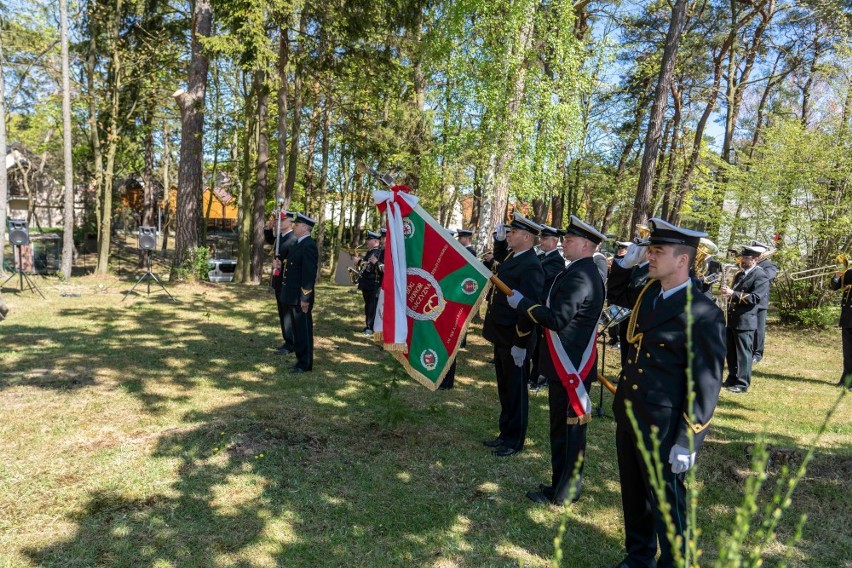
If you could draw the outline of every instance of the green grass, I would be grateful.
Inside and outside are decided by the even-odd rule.
[[[4,294],[12,310],[0,330],[0,566],[412,566],[548,566],[562,510],[535,506],[523,494],[549,478],[546,393],[533,394],[527,450],[511,459],[492,458],[479,442],[495,433],[498,407],[489,347],[474,324],[459,364],[456,390],[432,393],[412,381],[390,357],[355,332],[362,328],[360,296],[348,288],[320,286],[315,317],[316,349],[315,373],[291,376],[285,369],[293,362],[272,352],[280,340],[273,298],[266,288],[202,284],[171,287],[179,302],[171,303],[161,292],[121,302],[127,281],[83,277],[67,285],[39,279],[48,300],[25,294]],[[772,474],[800,459],[839,391],[833,386],[840,371],[839,331],[834,329],[816,333],[770,327],[766,360],[756,367],[752,390],[742,397],[724,393],[698,463],[702,563],[710,563],[741,499],[752,445],[763,435],[773,449]],[[769,565],[781,559],[799,513],[810,518],[792,558],[800,566],[848,566],[852,555],[850,479],[852,475],[852,412],[846,399],[827,431],[766,560]],[[609,566],[621,559],[623,535],[612,419],[594,419],[590,426],[583,499],[569,510],[563,545],[566,566]],[[608,364],[617,360],[617,351],[608,351]]]

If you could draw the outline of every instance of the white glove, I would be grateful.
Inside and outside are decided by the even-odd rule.
[[[622,258],[617,261],[622,268],[631,268],[643,262],[646,257],[648,249],[648,245],[640,245],[632,242],[628,247],[627,251],[623,258]]]
[[[526,356],[526,349],[515,346],[511,347],[511,354],[515,364],[518,367],[522,367],[524,363]]]
[[[669,461],[673,473],[678,474],[686,472],[694,465],[696,457],[695,453],[690,454],[688,449],[676,444],[670,449]]]
[[[519,304],[524,298],[522,294],[516,290],[512,289],[512,296],[507,296],[507,301],[509,305],[513,308],[517,308]]]
[[[499,222],[496,227],[496,231],[495,238],[498,241],[504,241],[506,238],[506,226],[503,222]]]

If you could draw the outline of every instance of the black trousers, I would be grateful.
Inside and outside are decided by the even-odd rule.
[[[300,305],[290,305],[289,307],[293,321],[294,333],[295,352],[297,359],[296,367],[297,366],[306,371],[312,370],[313,360],[313,338],[312,305],[307,313],[302,312]]]
[[[516,366],[511,355],[511,347],[505,347],[494,345],[495,368],[498,394],[501,407],[499,422],[500,438],[505,446],[520,451],[524,445],[528,421],[528,392],[527,388],[528,368],[526,363],[520,367]]]
[[[531,355],[531,368],[529,376],[529,380],[530,384],[544,383],[546,381],[540,379],[539,360],[541,348],[542,350],[542,345],[545,341],[543,333],[545,329],[540,326],[535,326],[536,342]]]
[[[277,294],[276,295],[276,300],[279,319],[283,340],[283,346],[291,351],[294,351],[294,337],[293,320],[291,311],[287,305],[281,302]]]
[[[841,328],[842,340],[843,366],[843,373],[839,382],[839,384],[847,384],[848,387],[852,383],[852,377],[848,376],[852,374],[852,328]],[[847,379],[851,383],[846,383]]]
[[[753,350],[753,354],[758,360],[762,359],[764,353],[765,335],[766,323],[768,310],[758,310],[757,315],[757,328],[754,333]]]
[[[724,385],[729,386],[738,386],[746,389],[750,386],[752,363],[752,343],[755,330],[737,330],[729,327],[727,330],[727,355],[728,375]]]
[[[559,505],[567,499],[578,500],[582,489],[585,460],[580,463],[576,479],[574,475],[578,459],[585,456],[587,424],[567,425],[569,401],[568,394],[562,382],[556,377],[549,380],[548,396],[549,400],[550,434],[552,477],[551,481],[552,493],[547,495]],[[591,388],[591,380],[584,381],[587,391]],[[596,376],[594,369],[588,377]]]
[[[616,430],[616,443],[625,529],[625,546],[627,554],[627,564],[632,567],[673,566],[673,554],[672,543],[668,541],[666,525],[658,505],[655,492],[652,487],[644,461],[629,425],[618,424]],[[671,438],[662,438],[659,457],[662,463],[666,500],[669,504],[676,537],[683,535],[686,524],[685,507],[686,493],[682,475],[673,474],[667,459],[672,445]],[[659,561],[655,561],[658,540],[661,553]],[[650,440],[645,440],[645,448],[651,448]]]
[[[446,390],[454,388],[454,383],[456,368],[456,359],[454,358],[452,363],[445,376],[439,388],[443,390]]]
[[[365,327],[370,330],[375,329],[373,328],[378,302],[378,290],[362,290],[362,294],[364,301]]]

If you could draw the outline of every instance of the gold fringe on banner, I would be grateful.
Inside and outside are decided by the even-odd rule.
[[[568,417],[566,420],[566,424],[571,425],[579,425],[586,424],[592,421],[591,413],[587,413],[580,417]]]

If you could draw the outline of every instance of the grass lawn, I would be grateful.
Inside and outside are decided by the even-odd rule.
[[[293,360],[272,353],[280,338],[273,297],[267,289],[221,284],[171,286],[177,304],[160,292],[121,300],[130,283],[111,278],[80,277],[67,284],[39,279],[47,300],[26,293],[4,295],[12,310],[0,333],[0,566],[546,566],[553,555],[553,539],[563,517],[567,523],[563,546],[565,566],[611,566],[621,559],[623,535],[612,418],[597,418],[590,424],[585,487],[581,502],[565,510],[533,505],[523,494],[549,478],[546,391],[532,395],[527,450],[511,459],[492,458],[480,442],[495,433],[498,410],[490,347],[475,324],[459,360],[456,390],[431,393],[406,377],[400,367],[357,331],[362,328],[360,295],[349,288],[320,285],[315,316],[315,372],[291,376],[286,370]],[[752,390],[744,396],[724,393],[698,464],[702,564],[712,564],[722,533],[730,527],[747,478],[750,447],[763,436],[772,446],[769,486],[773,486],[784,465],[797,466],[839,390],[834,386],[840,371],[840,330],[804,331],[769,326],[766,360],[756,367]],[[847,395],[833,419],[764,563],[772,565],[789,553],[798,566],[852,566],[852,495],[852,411]],[[784,545],[801,513],[809,515],[801,542],[790,552]],[[608,364],[617,360],[617,351],[608,350]],[[609,415],[610,393],[603,398]]]

